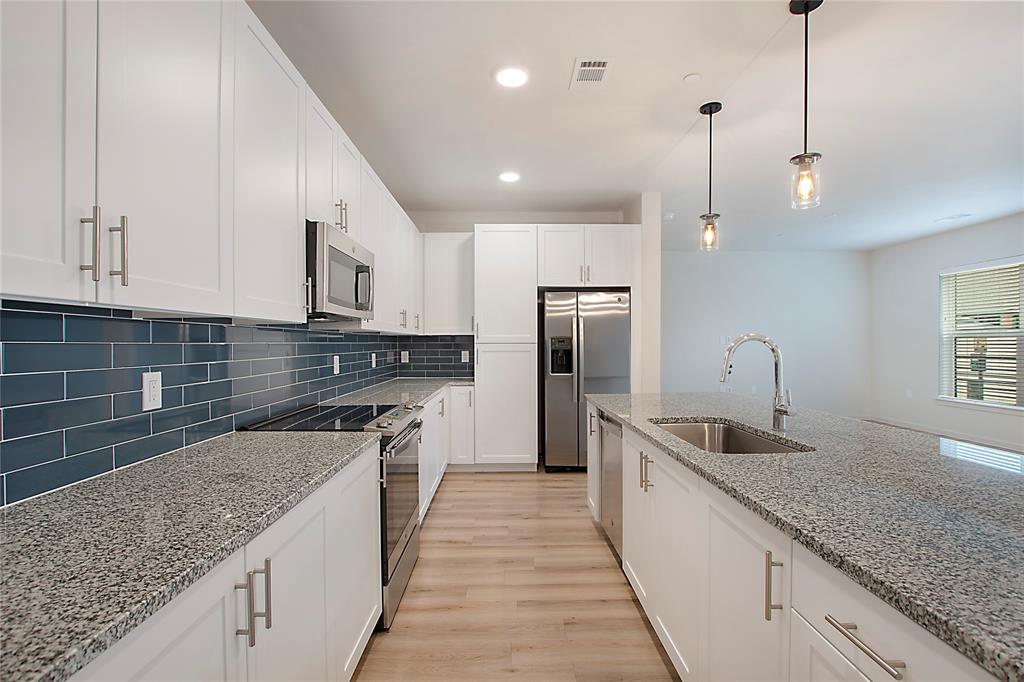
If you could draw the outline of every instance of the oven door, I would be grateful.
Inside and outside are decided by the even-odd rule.
[[[307,258],[307,268],[312,265],[314,272],[311,276],[311,301],[314,315],[325,315],[369,320],[373,318],[374,286],[374,258],[373,254],[329,223],[307,223],[307,248],[313,258]]]
[[[419,502],[419,447],[422,421],[417,419],[382,448],[382,526],[383,540],[382,545],[386,559],[383,578],[386,585],[397,567],[408,542],[418,523]]]

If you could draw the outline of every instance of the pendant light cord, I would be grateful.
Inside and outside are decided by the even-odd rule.
[[[712,205],[712,168],[713,158],[712,154],[713,134],[713,113],[709,117],[709,173],[708,196],[708,215],[713,211],[711,209]]]
[[[804,13],[805,21],[805,27],[804,74],[804,123],[803,148],[804,154],[807,154],[808,144],[808,74],[809,70],[808,66],[809,60],[809,16],[810,12],[809,9]]]

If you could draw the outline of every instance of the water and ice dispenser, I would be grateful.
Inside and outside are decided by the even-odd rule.
[[[553,336],[550,340],[550,356],[549,369],[551,375],[570,375],[574,373],[573,362],[573,355],[572,338],[568,336]]]

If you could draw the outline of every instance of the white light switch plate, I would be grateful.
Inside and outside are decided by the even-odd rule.
[[[409,352],[407,351],[401,351],[400,354],[400,362],[403,363],[408,363],[409,361]]]
[[[376,368],[377,364],[377,354],[375,353],[371,353],[371,366],[372,368]]]
[[[148,411],[158,409],[162,407],[162,372],[144,372],[142,375],[142,411]]]
[[[461,353],[461,362],[463,363],[467,363],[470,361],[469,352],[468,350],[463,350]]]
[[[337,355],[333,355],[333,374],[338,375],[340,372],[340,357]]]

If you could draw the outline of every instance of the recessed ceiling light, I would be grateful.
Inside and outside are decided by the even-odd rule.
[[[495,78],[500,85],[510,88],[517,88],[525,84],[528,79],[528,73],[523,69],[519,67],[502,67],[496,74]]]
[[[689,73],[684,76],[683,79],[684,82],[690,84],[694,84],[700,81],[702,77],[700,73],[693,72],[695,73]]]
[[[511,183],[519,181],[520,177],[519,173],[512,171],[505,171],[500,174],[499,178],[502,182]]]

